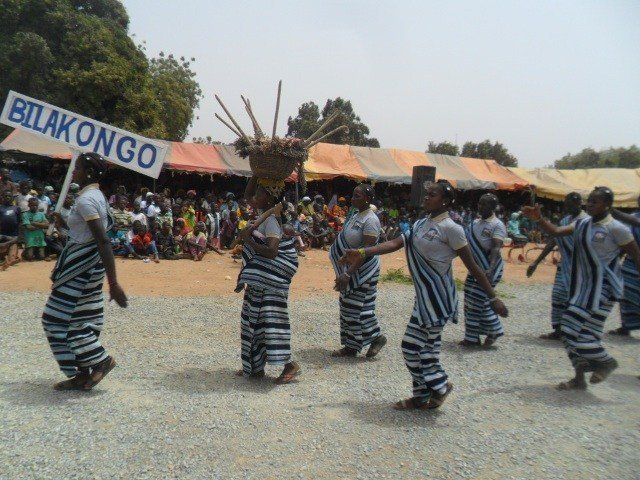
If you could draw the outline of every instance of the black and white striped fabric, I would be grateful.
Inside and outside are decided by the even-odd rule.
[[[278,253],[275,259],[270,259],[256,254],[252,247],[245,244],[242,251],[243,266],[239,275],[237,283],[236,291],[240,291],[245,285],[252,286],[288,294],[290,283],[298,268],[298,256],[295,247],[295,239],[291,238],[284,238],[279,241]]]
[[[627,256],[622,265],[622,274],[624,282],[624,288],[623,295],[620,301],[620,309],[622,326],[629,330],[635,330],[640,329],[640,273],[637,266],[632,258]],[[640,227],[633,227],[632,231],[635,240],[640,246]],[[640,212],[636,212],[634,215],[640,218]]]
[[[297,270],[298,260],[294,239],[286,238],[280,240],[276,259],[269,259],[259,255],[246,243],[243,248],[243,267],[239,275],[236,291],[239,291],[246,286],[241,316],[241,356],[244,376],[261,372],[267,363],[275,365],[283,365],[291,361],[291,350],[290,346],[291,332],[288,311],[288,295],[290,283]]]
[[[87,369],[99,363],[107,358],[107,354],[98,339],[104,323],[103,317],[104,299],[102,288],[105,272],[96,244],[94,242],[80,245],[68,243],[60,256],[52,275],[53,287],[42,316],[42,324],[55,358],[64,374],[69,377],[75,376],[79,369]]]
[[[377,284],[380,276],[377,274],[368,281],[357,288],[351,290],[347,293],[341,293],[339,301],[340,305],[340,335],[341,345],[355,351],[359,352],[365,347],[371,344],[381,333],[380,325],[375,312],[375,305],[377,294]]]
[[[434,391],[443,394],[447,391],[448,377],[440,363],[441,339],[443,326],[425,326],[420,319],[413,315],[406,329],[402,342],[402,350],[405,363],[412,377],[413,391],[413,396],[425,403]]]
[[[249,285],[245,291],[241,317],[241,355],[243,374],[246,376],[264,371],[266,362],[273,365],[284,365],[291,361],[291,332],[288,311],[288,304],[287,297],[280,292]]]
[[[598,364],[610,362],[612,358],[605,350],[601,342],[605,321],[613,307],[613,300],[619,298],[622,293],[622,280],[619,274],[618,259],[614,259],[610,265],[602,265],[591,243],[592,233],[592,218],[578,220],[575,227],[568,306],[563,316],[561,326],[562,339],[570,359],[574,367],[589,370],[595,368]]]
[[[371,283],[372,278],[379,276],[380,266],[380,260],[378,256],[371,256],[366,258],[360,267],[351,277],[346,291],[347,295],[351,290],[355,290],[367,283]],[[337,237],[330,249],[329,254],[330,259],[336,275],[337,276],[345,272],[347,268],[339,263],[339,260],[347,250],[354,247],[349,246],[345,238],[344,229]]]
[[[502,324],[498,316],[491,307],[488,297],[473,275],[468,274],[465,281],[464,290],[465,339],[476,344],[480,341],[480,334],[494,337],[502,336],[504,332]],[[490,252],[483,249],[482,245],[474,233],[473,224],[466,229],[467,238],[474,258],[482,270],[486,272],[490,265]],[[504,262],[501,256],[490,280],[491,285],[495,288],[502,278],[504,269]]]
[[[568,236],[555,237],[554,240],[560,252],[561,259],[556,271],[552,292],[552,302],[551,323],[554,330],[560,328],[561,320],[564,313],[568,305],[570,278],[574,240],[574,235],[566,235]],[[577,219],[569,214],[561,219],[559,226],[568,226]]]
[[[458,295],[454,280],[452,265],[448,266],[445,274],[440,274],[421,253],[414,245],[414,233],[428,219],[422,219],[415,222],[411,229],[403,237],[408,267],[412,276],[416,293],[416,300],[414,310],[414,316],[426,327],[432,327],[443,326],[450,320],[457,324]]]

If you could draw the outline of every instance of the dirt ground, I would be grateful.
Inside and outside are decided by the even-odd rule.
[[[222,296],[234,294],[235,281],[240,269],[240,263],[234,262],[228,254],[221,256],[211,252],[199,263],[187,260],[162,261],[158,264],[129,259],[117,259],[117,272],[119,281],[128,295],[141,296],[183,297],[210,295]],[[291,291],[292,298],[299,298],[314,294],[330,292],[333,287],[334,274],[326,252],[319,250],[306,251],[306,257],[300,257],[300,267],[294,279]],[[0,274],[0,291],[45,292],[50,289],[49,274],[55,263],[42,261],[30,263],[21,263]],[[555,273],[555,267],[548,256],[547,261],[539,266],[534,276],[530,279],[525,278],[528,264],[517,260],[519,251],[513,251],[513,261],[506,261],[504,282],[520,284],[527,283],[552,283]],[[407,274],[406,261],[403,251],[382,256],[382,273],[392,269],[402,268]],[[464,280],[465,270],[460,260],[456,259],[454,266],[456,277]],[[533,245],[526,246],[527,260],[532,261],[537,255]],[[508,257],[506,248],[502,256]]]

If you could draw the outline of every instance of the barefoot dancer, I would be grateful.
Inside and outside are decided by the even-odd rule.
[[[442,180],[427,186],[423,207],[429,216],[416,221],[411,229],[397,238],[373,247],[347,251],[341,261],[351,265],[361,265],[368,256],[391,253],[398,250],[404,246],[416,293],[414,309],[402,342],[402,350],[406,365],[413,379],[413,397],[397,402],[393,407],[399,410],[439,408],[453,387],[439,361],[442,329],[448,320],[456,321],[458,298],[452,270],[452,261],[458,255],[490,299],[491,307],[502,316],[509,314],[503,302],[498,299],[485,275],[473,259],[463,229],[449,218],[448,212],[455,198],[454,188],[447,182]]]
[[[540,335],[540,338],[550,340],[561,340],[560,327],[562,316],[568,305],[568,296],[570,280],[571,258],[573,250],[573,235],[552,238],[537,258],[527,270],[527,276],[531,277],[535,271],[538,265],[553,249],[557,245],[560,251],[561,256],[561,260],[557,267],[552,293],[552,302],[551,323],[553,331],[547,334]],[[582,219],[589,216],[581,209],[582,199],[580,194],[576,192],[571,192],[564,198],[563,210],[567,215],[561,219],[560,226],[574,225],[577,220]]]
[[[617,329],[609,331],[610,334],[625,336],[629,336],[631,331],[640,329],[640,273],[631,257],[628,254],[622,265],[622,276],[624,280],[624,288],[623,295],[620,301],[621,326]],[[632,214],[626,214],[615,209],[612,209],[612,216],[618,220],[630,225],[636,243],[640,246],[640,210]],[[640,196],[637,203],[640,207]]]
[[[331,247],[329,256],[335,271],[336,277],[334,289],[340,292],[340,340],[343,348],[334,352],[333,356],[355,357],[364,347],[369,346],[367,357],[374,357],[387,342],[386,336],[380,334],[380,326],[375,313],[375,305],[380,268],[380,262],[378,256],[371,256],[358,268],[354,265],[346,268],[338,262],[346,250],[372,246],[377,243],[381,230],[380,221],[368,206],[374,201],[374,191],[372,185],[360,184],[354,190],[351,205],[358,209],[358,213],[349,219]]]
[[[85,153],[78,157],[73,175],[74,181],[84,187],[79,194],[68,218],[68,241],[58,260],[51,276],[53,283],[52,290],[42,316],[42,323],[53,354],[62,371],[69,379],[53,386],[58,390],[89,390],[102,380],[115,365],[115,360],[105,351],[98,338],[103,326],[103,309],[104,299],[102,289],[105,273],[108,279],[111,299],[122,307],[127,307],[127,297],[116,279],[116,269],[110,241],[106,233],[113,223],[105,196],[100,190],[98,183],[106,169],[106,162],[99,154]],[[57,213],[59,222],[64,222]]]
[[[259,226],[246,228],[240,235],[240,240],[244,242],[242,253],[243,266],[238,279],[237,293],[246,286],[241,316],[242,375],[258,377],[263,376],[266,363],[285,366],[281,374],[275,383],[290,383],[300,371],[300,365],[292,359],[290,343],[291,335],[288,308],[288,298],[289,286],[298,266],[298,260],[293,239],[284,239],[279,217],[270,214]],[[252,198],[254,207],[263,211],[275,206],[283,188],[252,176],[246,188],[245,198]]]
[[[574,242],[570,278],[568,306],[563,315],[561,322],[561,332],[564,345],[575,371],[575,378],[557,385],[560,390],[575,389],[586,389],[587,385],[584,376],[585,372],[593,372],[589,382],[596,384],[603,381],[618,366],[617,362],[603,347],[601,341],[605,321],[613,306],[613,302],[622,295],[622,280],[618,258],[622,250],[634,259],[636,267],[640,266],[640,250],[628,228],[618,221],[613,219],[610,212],[613,201],[613,193],[608,187],[598,187],[588,196],[587,213],[591,216],[578,220],[575,224],[564,226],[555,226],[541,216],[540,205],[523,207],[522,212],[531,219],[538,222],[539,226],[548,233],[557,237],[574,235]]]
[[[503,276],[504,264],[501,254],[501,249],[507,234],[505,225],[497,219],[494,213],[498,203],[497,197],[491,193],[481,196],[478,205],[478,212],[481,218],[474,221],[466,230],[466,236],[475,261],[483,270],[494,289]],[[498,316],[492,308],[486,293],[472,274],[468,274],[465,282],[464,293],[465,337],[459,344],[465,346],[481,346],[480,335],[487,335],[483,346],[488,347],[494,344],[498,337],[504,334],[503,327]]]

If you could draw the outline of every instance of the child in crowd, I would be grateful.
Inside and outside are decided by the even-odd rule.
[[[189,231],[193,230],[196,222],[196,218],[195,211],[192,200],[188,199],[183,202],[180,215],[185,221],[185,223]]]
[[[107,235],[110,240],[114,256],[120,256],[127,257],[131,253],[131,249],[127,242],[126,235],[124,231],[120,230],[116,224],[114,223],[111,229],[107,233]]]
[[[133,254],[136,259],[146,258],[152,256],[155,263],[159,263],[159,257],[155,242],[151,234],[147,230],[146,225],[139,223],[134,228],[134,235],[131,241],[131,246],[133,250]]]
[[[223,248],[230,248],[236,236],[238,228],[238,223],[237,212],[234,210],[230,210],[228,216],[222,221],[221,234],[221,242]]]
[[[162,225],[160,230],[156,233],[155,240],[157,249],[160,256],[167,260],[173,260],[178,259],[177,245],[169,222],[165,221]]]
[[[24,239],[25,249],[24,256],[27,261],[33,261],[34,259],[41,260],[45,259],[45,246],[46,248],[45,231],[49,225],[44,213],[38,210],[39,206],[39,201],[37,197],[31,197],[28,201],[28,211],[22,213],[22,224],[25,228],[24,233]]]
[[[200,261],[207,252],[207,237],[205,232],[206,228],[204,222],[198,222],[194,227],[193,231],[188,233],[183,241],[183,250],[187,258],[191,258],[195,261]]]

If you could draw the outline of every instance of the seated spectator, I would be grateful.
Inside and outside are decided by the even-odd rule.
[[[40,260],[45,259],[45,247],[47,246],[45,238],[45,231],[49,226],[49,222],[47,221],[44,213],[38,210],[39,202],[37,197],[33,197],[28,200],[28,211],[22,213],[22,224],[25,228],[24,233],[25,251],[24,256],[27,261]]]
[[[409,231],[411,227],[410,219],[406,216],[402,216],[400,219],[399,223],[399,227],[400,231],[404,234],[408,234]]]
[[[31,184],[28,180],[24,180],[19,183],[19,193],[15,197],[15,205],[19,207],[22,212],[27,212],[29,209],[28,203],[29,199],[33,196],[30,192],[31,190]]]
[[[126,210],[128,204],[128,200],[126,196],[122,195],[117,197],[115,203],[114,207],[111,208],[111,213],[114,220],[114,226],[120,231],[124,233],[128,232],[131,228],[134,219],[132,213]]]
[[[181,210],[180,217],[184,219],[187,227],[190,232],[194,228],[196,221],[195,209],[191,200],[189,198],[183,202]]]
[[[155,263],[159,263],[159,257],[157,248],[154,240],[151,234],[147,230],[147,226],[141,223],[134,226],[134,235],[131,241],[132,253],[136,259],[140,259],[152,257]]]
[[[330,245],[332,240],[333,234],[326,220],[324,220],[317,222],[315,220],[312,229],[310,233],[311,247],[316,248],[321,248],[324,250],[328,250],[328,246]]]
[[[235,195],[232,193],[228,193],[226,197],[225,203],[221,206],[220,211],[221,217],[223,220],[229,217],[230,213],[234,211],[237,212],[239,206],[235,199]]]
[[[142,224],[146,227],[148,227],[148,220],[146,214],[142,210],[142,204],[139,200],[135,200],[133,206],[133,211],[131,215],[132,219],[132,225],[136,220]]]
[[[298,205],[300,212],[301,213],[308,217],[312,216],[314,212],[311,198],[307,196],[304,196],[301,201]]]
[[[18,256],[18,236],[8,236],[0,234],[0,271],[4,271],[10,266],[17,264],[21,260]],[[11,194],[11,190],[7,190]]]
[[[155,217],[157,229],[159,231],[164,223],[169,223],[170,227],[173,228],[173,214],[172,214],[170,201],[165,199],[165,200],[159,203],[159,212]]]
[[[126,197],[127,193],[125,185],[121,185],[116,188],[116,193],[110,196],[108,202],[111,207],[115,206],[118,204],[119,198],[123,196]]]
[[[186,224],[183,218],[177,218],[174,223],[173,233],[176,243],[181,246],[184,239],[189,232],[189,230],[186,226]]]
[[[114,222],[112,228],[106,233],[111,242],[112,249],[114,256],[119,256],[128,257],[132,252],[131,248],[127,241],[126,235],[124,231],[118,229]]]
[[[183,251],[186,257],[194,260],[195,261],[200,261],[207,252],[207,238],[205,232],[206,228],[204,222],[198,222],[194,227],[193,231],[188,233],[183,241]]]
[[[174,235],[172,233],[172,228],[169,222],[164,222],[162,225],[160,230],[156,233],[155,240],[156,245],[159,255],[166,260],[173,260],[178,259],[178,250]]]
[[[340,218],[342,223],[344,223],[348,212],[348,208],[345,197],[338,197],[337,204],[333,206],[328,215],[333,219]]]
[[[513,212],[511,216],[509,221],[507,225],[507,232],[509,236],[513,239],[514,243],[521,244],[525,244],[528,240],[526,236],[521,233],[520,228],[520,220],[519,222],[520,214],[517,212]]]

